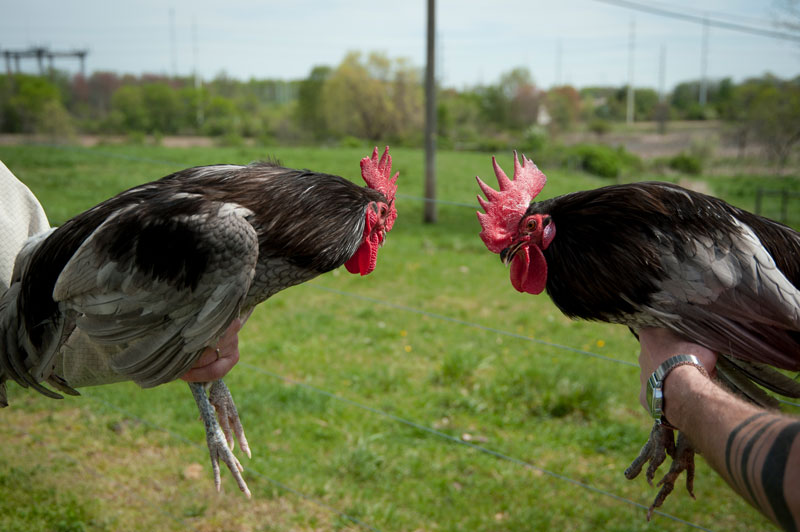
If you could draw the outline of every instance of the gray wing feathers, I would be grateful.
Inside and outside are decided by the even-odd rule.
[[[237,317],[252,280],[258,255],[257,233],[246,219],[252,212],[235,204],[216,203],[210,212],[185,217],[180,221],[193,230],[199,243],[208,254],[208,261],[195,286],[178,286],[168,278],[160,278],[155,272],[142,270],[132,255],[116,262],[101,244],[105,240],[101,236],[106,229],[124,221],[125,211],[121,211],[102,224],[82,245],[64,268],[55,286],[54,299],[68,309],[78,314],[76,325],[97,343],[124,347],[113,351],[111,367],[146,388],[173,380],[188,371],[204,348],[215,343],[233,319]]]
[[[666,326],[722,354],[793,370],[800,370],[800,351],[792,334],[800,330],[800,291],[784,276],[758,238],[748,226],[738,222],[739,234],[720,234],[717,239],[699,238],[681,248],[688,255],[680,261],[674,250],[666,250],[661,264],[666,276],[659,291],[651,301],[651,306],[660,313],[662,321],[659,325]],[[649,307],[642,310],[649,312]]]

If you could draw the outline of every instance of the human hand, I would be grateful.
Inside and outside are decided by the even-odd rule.
[[[647,381],[658,366],[672,356],[680,354],[686,354],[696,356],[710,376],[714,377],[717,354],[702,346],[684,340],[668,329],[658,328],[645,328],[638,331],[641,348],[639,357],[640,373],[640,404],[649,412],[646,395],[647,391]]]
[[[238,333],[243,325],[243,319],[234,319],[218,341],[216,348],[209,347],[205,349],[195,364],[181,379],[188,382],[208,382],[220,379],[228,373],[239,360],[238,339]]]

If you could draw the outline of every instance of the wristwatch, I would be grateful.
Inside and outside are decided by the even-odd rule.
[[[647,395],[650,412],[657,424],[661,424],[668,428],[675,429],[675,427],[668,423],[664,415],[664,404],[663,383],[668,374],[676,367],[682,365],[692,365],[698,368],[704,375],[709,376],[697,357],[693,355],[680,354],[671,357],[659,365],[647,381]]]

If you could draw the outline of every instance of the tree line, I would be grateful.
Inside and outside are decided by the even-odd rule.
[[[137,76],[98,71],[86,77],[53,71],[48,78],[21,74],[0,75],[0,132],[68,136],[78,133],[144,135],[209,135],[230,141],[250,137],[266,143],[343,143],[379,140],[409,146],[421,146],[424,98],[419,69],[404,59],[392,59],[383,54],[351,52],[336,66],[317,66],[303,80],[238,80],[222,75],[201,84],[191,77],[171,77],[148,74]],[[518,67],[502,75],[496,83],[464,89],[438,89],[437,108],[438,143],[444,148],[497,150],[511,145],[535,151],[544,141],[584,125],[602,137],[613,123],[626,121],[627,87],[585,87],[580,89],[567,85],[544,90],[536,85],[529,70]],[[742,150],[750,143],[762,144],[777,161],[784,162],[800,139],[800,77],[786,80],[767,75],[737,83],[727,78],[707,83],[705,105],[699,104],[700,81],[688,81],[677,85],[668,95],[659,95],[654,89],[635,88],[635,121],[724,120]]]

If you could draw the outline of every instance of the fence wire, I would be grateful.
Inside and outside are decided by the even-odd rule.
[[[331,512],[346,520],[353,522],[361,527],[374,532],[381,532],[379,529],[355,517],[340,511],[333,506],[279,481],[268,476],[250,467],[246,469],[247,473],[267,481],[281,489],[297,496]],[[89,394],[82,393],[83,396],[109,409],[113,410],[150,428],[161,431],[183,442],[188,445],[206,450],[206,446],[202,444],[187,438],[183,435],[168,428],[143,418],[119,406],[98,397],[93,396]]]
[[[586,490],[644,510],[647,506],[605,490],[475,443],[469,442],[419,423],[347,398],[326,390],[309,385],[244,362],[238,362],[242,366],[284,382],[307,389],[316,393],[433,435],[444,440],[467,447],[476,451],[574,485]],[[635,363],[564,345],[549,342],[529,336],[482,325],[464,320],[370,297],[311,284],[313,288],[342,296],[380,304],[396,309],[501,335],[535,343],[617,364],[633,367],[639,367]],[[287,492],[291,493],[365,529],[375,531],[379,529],[320,500],[291,487],[256,470],[248,468],[248,473],[261,478]],[[200,444],[172,430],[142,418],[117,405],[91,395],[84,394],[88,399],[166,434],[194,447],[204,447]],[[101,157],[121,159],[152,164],[176,166],[183,162],[148,158],[72,146],[50,145],[48,147],[93,154]],[[426,198],[398,193],[397,198],[476,209],[479,205],[469,203]],[[655,509],[656,514],[695,529],[712,532],[708,528]],[[187,525],[184,521],[143,500],[159,512],[182,525]],[[103,476],[86,465],[87,471],[94,475]],[[79,463],[75,458],[64,455],[73,463]],[[800,403],[782,402],[800,408]]]

